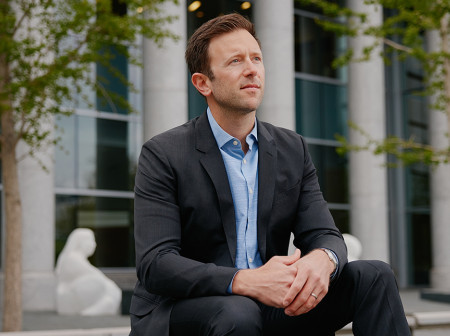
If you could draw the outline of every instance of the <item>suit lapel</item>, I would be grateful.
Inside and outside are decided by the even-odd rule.
[[[195,127],[196,137],[196,149],[205,154],[199,160],[212,180],[219,203],[220,213],[230,253],[234,266],[236,253],[236,227],[234,207],[231,191],[223,159],[213,134],[210,128],[209,122],[205,112],[199,118]]]
[[[275,142],[270,134],[261,122],[258,121],[258,151],[259,155],[258,160],[258,207],[257,230],[258,241],[260,254],[263,262],[266,263],[266,245],[267,227],[270,220],[274,195],[276,176],[276,163],[277,155]]]

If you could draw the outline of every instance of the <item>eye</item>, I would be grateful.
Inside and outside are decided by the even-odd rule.
[[[262,58],[258,56],[255,56],[254,59],[256,62],[261,62],[262,60]]]
[[[229,63],[238,63],[239,61],[239,59],[234,59]]]

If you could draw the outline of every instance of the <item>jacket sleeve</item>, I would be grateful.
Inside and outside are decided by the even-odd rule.
[[[182,224],[180,216],[180,206],[178,196],[177,178],[168,155],[157,141],[151,139],[143,146],[140,156],[135,182],[135,228],[136,266],[138,279],[148,292],[168,297],[179,298],[218,295],[226,295],[227,288],[237,269],[230,267],[218,266],[212,263],[203,263],[184,257],[180,255],[181,247]]]
[[[306,145],[302,139],[303,143],[304,157],[304,166],[296,222],[294,229],[294,245],[300,249],[303,255],[317,248],[326,248],[332,250],[338,258],[339,262],[337,277],[347,261],[347,249],[341,233],[335,224],[319,186],[316,170],[314,166]]]

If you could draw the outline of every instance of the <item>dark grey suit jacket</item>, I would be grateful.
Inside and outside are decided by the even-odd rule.
[[[236,235],[234,208],[231,192],[223,160],[208,122],[208,117],[204,114],[183,125],[156,136],[144,144],[140,156],[135,185],[135,230],[137,281],[131,305],[132,335],[168,335],[170,313],[174,300],[202,296],[228,295],[227,288],[235,273]],[[275,255],[287,255],[291,231],[295,235],[294,245],[301,249],[303,255],[316,248],[325,247],[334,251],[340,260],[338,276],[347,260],[346,249],[342,236],[336,227],[320,191],[314,166],[302,137],[294,132],[258,121],[259,170],[257,235],[260,255],[264,263]]]

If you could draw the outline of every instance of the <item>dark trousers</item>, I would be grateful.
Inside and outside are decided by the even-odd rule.
[[[205,336],[234,335],[245,336],[270,335],[329,336],[353,320],[353,332],[355,336],[390,336],[411,335],[406,319],[394,276],[389,266],[381,261],[354,261],[345,266],[339,279],[334,282],[325,298],[312,310],[306,314],[294,317],[286,316],[283,310],[267,306],[246,297],[234,295],[226,296],[205,297],[181,300],[174,305],[170,320],[170,336]]]

